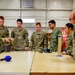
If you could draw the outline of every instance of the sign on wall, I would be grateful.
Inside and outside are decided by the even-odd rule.
[[[22,5],[22,8],[33,8],[33,0],[21,0],[22,2],[21,1]]]

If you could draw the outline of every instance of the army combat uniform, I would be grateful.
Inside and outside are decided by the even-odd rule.
[[[9,36],[9,29],[8,31],[7,27],[3,26],[1,27],[0,28],[0,53],[3,49],[4,51],[4,46],[6,43],[5,41],[3,44],[4,38],[10,37]]]
[[[8,31],[7,27],[3,26],[1,27],[0,28],[0,34],[2,38],[10,37],[9,36],[9,29]]]
[[[2,39],[2,37],[0,37],[0,53],[3,51],[4,43]]]
[[[29,45],[28,35],[28,31],[26,29],[22,28],[17,28],[13,29],[11,33],[11,37],[14,38],[13,44],[14,48],[14,50],[19,51],[23,51],[25,48],[26,47],[30,46]]]
[[[66,48],[65,49],[68,55],[70,55],[72,53],[73,47],[73,36],[74,32],[70,33],[67,37],[66,42]]]
[[[55,30],[51,32],[50,39],[50,47],[49,47],[52,52],[56,52],[58,48],[58,36],[63,34],[61,32],[59,29],[55,29]]]
[[[31,37],[31,43],[30,47],[32,51],[34,51],[43,52],[45,48],[46,50],[48,46],[48,39],[45,32],[43,31],[39,31],[41,32],[33,32],[32,36]]]
[[[73,32],[74,30],[73,42],[73,50],[72,51],[73,59],[75,59],[75,24],[73,25],[74,27]]]

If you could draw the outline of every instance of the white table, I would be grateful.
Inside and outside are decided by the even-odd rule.
[[[9,62],[4,61],[0,61],[0,75],[29,75],[30,69],[32,62],[34,54],[34,52],[31,52],[29,51],[30,52],[26,51],[28,52],[22,51],[17,51],[19,52],[15,51],[13,52],[7,52],[0,54],[0,58],[4,58],[6,55],[10,55],[12,58],[13,59]]]
[[[0,62],[0,75],[30,75],[28,74],[33,75],[75,75],[75,60],[74,60],[71,58],[69,57],[71,56],[63,55],[63,57],[56,57],[57,54],[55,53],[50,53],[52,54],[48,53],[39,53],[37,52],[33,53],[35,52],[31,52],[17,51],[19,52],[15,51],[17,52],[13,51],[15,52],[9,52],[0,54],[0,58],[2,58],[6,56],[6,55],[10,55],[12,58],[11,62],[1,61]]]

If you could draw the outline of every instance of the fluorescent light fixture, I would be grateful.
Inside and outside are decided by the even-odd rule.
[[[35,23],[35,19],[22,19],[23,21],[23,23]]]

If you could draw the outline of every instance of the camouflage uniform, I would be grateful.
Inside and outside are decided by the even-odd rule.
[[[63,34],[61,32],[59,29],[55,29],[55,30],[51,32],[50,39],[50,49],[52,52],[56,52],[58,48],[58,36]]]
[[[31,43],[30,47],[32,51],[34,51],[43,52],[45,48],[46,50],[48,45],[48,40],[45,32],[43,31],[39,31],[41,32],[33,32],[32,36],[31,37]]]
[[[73,38],[74,36],[73,41],[73,48],[72,53],[74,60],[75,58],[75,24],[73,25],[74,27],[74,34]]]
[[[9,32],[7,28],[8,27],[3,26],[1,27],[0,28],[0,52],[4,49],[3,46],[7,43],[3,42],[3,40],[1,39],[8,37],[9,37]],[[4,45],[4,43],[5,43],[5,44]]]
[[[7,28],[8,27],[3,26],[1,27],[0,28],[0,34],[2,38],[10,37],[9,36],[9,32]]]
[[[26,47],[30,46],[29,45],[28,35],[28,31],[26,29],[22,28],[18,29],[20,28],[16,28],[14,29],[13,29],[11,33],[11,37],[14,38],[13,45],[15,50],[17,51],[21,50],[19,51],[23,51],[25,48]]]
[[[0,54],[3,50],[4,43],[1,37],[0,38]]]
[[[74,33],[73,32],[71,33],[67,36],[66,42],[66,46],[65,50],[68,52],[66,53],[70,55],[72,51],[73,47],[73,35]]]

